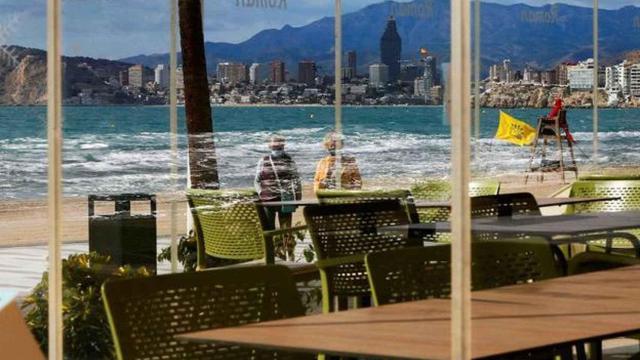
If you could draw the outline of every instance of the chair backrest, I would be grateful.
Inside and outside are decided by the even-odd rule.
[[[567,111],[565,110],[560,110],[558,114],[558,122],[559,126],[568,126],[567,119]]]
[[[317,190],[316,195],[320,203],[333,204],[343,204],[363,202],[370,202],[382,200],[399,200],[404,207],[411,222],[419,222],[414,200],[410,191],[403,189],[395,189],[391,190]]]
[[[472,217],[496,217],[520,215],[541,215],[536,199],[531,193],[511,193],[505,194],[471,197],[471,209]]]
[[[469,196],[473,197],[475,196],[498,195],[500,190],[501,185],[499,181],[493,180],[482,180],[480,181],[473,181],[469,183]]]
[[[377,231],[380,227],[409,224],[409,220],[402,204],[397,200],[382,200],[364,203],[344,204],[322,204],[314,206],[307,206],[304,210],[305,218],[318,260],[316,264],[320,270],[323,281],[323,289],[328,296],[339,295],[349,296],[366,295],[370,292],[369,286],[364,265],[364,256],[368,253],[421,245],[419,240],[410,238],[402,233],[386,233]]]
[[[411,248],[368,254],[365,261],[374,300],[377,305],[433,298],[444,298],[449,296],[451,291],[451,281],[450,264],[451,248],[449,244],[440,244],[421,248]],[[557,263],[550,245],[547,240],[539,238],[531,238],[524,241],[520,239],[516,241],[477,241],[472,244],[472,288],[478,290],[543,280],[560,276],[564,273]]]
[[[622,267],[634,265],[640,265],[640,259],[627,256],[610,254],[598,252],[583,252],[570,259],[568,263],[568,275],[574,275],[597,271],[607,270]]]
[[[411,188],[411,192],[415,199],[438,201],[448,201],[451,197],[451,189],[450,182],[445,180],[431,180],[418,183]],[[500,182],[492,180],[474,181],[469,184],[469,196],[473,197],[478,196],[498,195],[500,188]],[[450,213],[449,208],[430,208],[426,209],[420,209],[418,212],[420,222],[433,222],[448,221]]]
[[[198,246],[199,266],[204,258],[204,254],[218,258],[240,260],[251,260],[263,258],[265,253],[265,244],[262,227],[255,203],[257,199],[255,192],[242,190],[236,191],[208,190],[188,190],[187,196],[194,220],[194,225]]]
[[[115,345],[118,359],[172,359],[176,357],[194,359],[241,359],[258,358],[281,359],[272,351],[263,351],[220,344],[202,344],[178,340],[175,336],[190,332],[241,325],[304,315],[304,310],[289,270],[282,266],[268,265],[256,267],[244,267],[165,275],[147,278],[107,281],[102,288],[103,298]]]
[[[577,181],[573,183],[570,192],[570,197],[620,197],[620,200],[577,204],[567,206],[567,213],[611,212],[640,209],[640,181],[636,180],[605,180],[599,181]]]
[[[410,190],[413,195],[416,199],[438,201],[445,201],[450,199],[451,195],[451,186],[449,181],[445,180],[429,180],[425,181],[419,182],[413,185]]]
[[[622,174],[618,175],[612,174],[589,174],[585,175],[578,176],[578,180],[593,181],[609,181],[614,180],[618,181],[623,180],[640,180],[640,174]]]

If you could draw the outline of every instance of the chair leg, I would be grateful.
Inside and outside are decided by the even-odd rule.
[[[344,296],[336,296],[337,300],[337,306],[336,310],[339,311],[348,310],[349,301],[348,297]]]
[[[542,168],[542,164],[545,162],[546,158],[547,148],[548,144],[548,140],[546,136],[543,136],[543,142],[541,158],[541,165],[539,179],[539,182],[544,182],[544,169]]]
[[[556,117],[554,128],[555,136],[554,136],[556,143],[556,149],[559,155],[558,158],[561,177],[563,184],[567,182],[566,181],[564,171],[564,155],[562,141],[562,135],[560,131],[559,123],[559,119]]]
[[[541,120],[538,120],[538,123],[536,129],[536,133],[533,144],[529,161],[529,164],[527,172],[525,176],[525,185],[527,184],[528,180],[529,177],[532,171],[533,165],[534,160],[537,152],[537,149],[539,141],[539,137],[541,125]]]
[[[578,177],[578,169],[573,148],[573,145],[569,139],[567,139],[569,154],[571,158],[571,162],[574,172],[576,180]],[[565,137],[566,139],[566,134]]]
[[[587,356],[584,343],[577,343],[575,346],[576,350],[577,360],[587,360]]]
[[[590,359],[593,360],[602,360],[603,356],[602,351],[602,342],[600,341],[589,342],[589,351]]]

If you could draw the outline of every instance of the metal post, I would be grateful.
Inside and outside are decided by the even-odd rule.
[[[63,215],[62,200],[62,75],[61,48],[61,0],[47,0],[47,113],[48,135],[48,226],[49,230],[48,247],[49,270],[48,275],[48,356],[49,360],[63,360],[63,354],[62,262],[60,252],[60,245],[63,233],[62,228]]]
[[[172,192],[176,191],[177,187],[178,169],[177,170],[178,158],[177,129],[178,129],[177,120],[177,19],[177,0],[169,0],[170,10],[170,111],[170,137],[171,159],[170,172]],[[172,196],[171,203],[171,269],[172,273],[177,272],[178,262],[177,225],[177,202],[174,196]]]
[[[342,131],[342,57],[342,11],[341,0],[335,0],[335,26],[334,30],[335,36],[334,42],[335,60],[335,74],[334,72],[335,80],[335,94],[334,109],[335,115],[335,130],[341,137]]]
[[[451,213],[452,241],[451,252],[452,289],[451,328],[451,359],[466,360],[471,358],[471,307],[470,302],[471,256],[470,201],[468,195],[468,188],[470,176],[470,128],[471,124],[470,91],[471,70],[470,57],[470,1],[451,1],[451,116],[451,133],[452,151],[451,155],[452,181],[452,204]]]
[[[599,138],[598,140],[599,124],[599,110],[598,106],[599,96],[598,92],[599,74],[599,19],[598,15],[599,9],[599,0],[593,0],[593,50],[594,70],[593,93],[592,97],[593,99],[593,162],[597,162],[598,156]]]

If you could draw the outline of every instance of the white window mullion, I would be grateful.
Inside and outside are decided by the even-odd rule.
[[[62,96],[61,29],[61,0],[47,0],[47,117],[48,139],[48,257],[48,278],[48,360],[63,360],[63,354],[62,264],[60,250],[63,232],[62,225],[63,220],[62,203],[62,144],[63,140],[62,125]]]
[[[471,358],[471,307],[470,303],[471,261],[470,201],[468,195],[468,186],[470,178],[470,166],[471,88],[470,8],[470,1],[461,1],[453,0],[451,4],[451,67],[450,71],[451,83],[451,109],[450,114],[452,151],[451,156],[452,180],[452,198],[451,221],[452,234],[451,259],[452,292],[451,297],[452,304],[451,311],[451,359],[467,360]]]

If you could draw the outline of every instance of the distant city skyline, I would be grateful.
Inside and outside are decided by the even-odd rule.
[[[115,59],[142,54],[165,53],[168,49],[168,2],[156,0],[93,0],[89,1],[65,0],[63,4],[63,43],[65,55]],[[279,29],[286,25],[301,26],[326,16],[333,16],[333,0],[288,0],[286,10],[244,8],[236,6],[236,0],[218,1],[214,6],[207,6],[209,2],[205,0],[205,36],[208,41],[242,42],[262,30],[273,28]],[[46,2],[42,0],[0,0],[0,44],[11,44],[44,49],[46,45]],[[580,6],[591,6],[592,0],[490,0],[489,2],[504,4],[524,3],[537,6],[556,2]],[[611,9],[631,5],[640,6],[640,0],[600,0],[601,9]],[[382,0],[351,0],[343,4],[343,13],[351,12],[372,4],[380,3]]]

